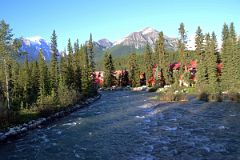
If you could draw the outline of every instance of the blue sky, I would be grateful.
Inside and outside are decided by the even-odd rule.
[[[224,21],[225,23],[235,22],[236,31],[240,34],[240,0],[152,0],[94,0],[10,0],[0,0],[1,7],[0,14],[0,19],[4,19],[8,23],[9,23],[16,37],[29,37],[38,35],[49,41],[53,29],[55,29],[58,36],[58,44],[60,51],[66,46],[68,37],[74,42],[78,37],[81,43],[82,43],[89,38],[89,34],[92,33],[94,41],[102,38],[106,38],[112,41],[125,37],[129,32],[138,31],[149,26],[162,31],[167,35],[171,37],[177,37],[179,24],[184,22],[188,35],[193,35],[198,25],[200,25],[204,32],[209,32],[216,31],[218,38],[221,38],[221,32]]]

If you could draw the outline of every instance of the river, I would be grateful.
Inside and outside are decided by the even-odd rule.
[[[172,103],[159,102],[152,99],[155,93],[122,91],[110,91],[102,93],[101,99],[89,106],[81,109],[71,114],[48,125],[29,132],[25,135],[16,140],[9,141],[5,144],[0,145],[0,160],[8,159],[19,160],[27,159],[46,160],[96,159],[111,160],[121,160],[134,159],[138,160],[173,159],[182,159],[186,160],[195,159],[240,159],[240,113],[239,104],[231,107],[224,107],[222,103],[209,103],[192,100],[190,102]]]

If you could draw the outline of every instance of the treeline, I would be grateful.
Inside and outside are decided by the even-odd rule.
[[[37,61],[28,61],[26,54],[25,59],[23,63],[18,61],[19,54],[25,54],[27,53],[19,53],[19,47],[21,47],[21,42],[13,39],[12,29],[2,20],[0,23],[0,113],[0,117],[11,112],[15,114],[24,109],[33,109],[45,112],[49,112],[58,110],[65,106],[73,104],[83,99],[97,94],[97,86],[95,82],[95,68],[92,35],[86,45],[79,45],[78,40],[72,46],[70,39],[69,40],[67,46],[68,55],[65,50],[63,54],[59,54],[57,47],[57,36],[55,30],[53,32],[51,38],[51,58],[50,63],[45,62],[44,54],[41,49]]]
[[[214,32],[204,34],[200,27],[197,28],[195,38],[195,51],[191,51],[187,50],[187,36],[184,24],[182,22],[178,29],[179,33],[178,44],[178,50],[173,53],[167,52],[164,46],[164,35],[161,31],[155,44],[155,48],[153,49],[147,44],[143,55],[137,55],[136,53],[132,53],[128,56],[114,59],[113,62],[114,68],[124,70],[122,69],[127,69],[129,73],[130,84],[134,87],[139,86],[140,79],[139,74],[144,73],[147,81],[154,78],[155,84],[157,87],[167,85],[174,86],[176,91],[180,87],[192,85],[195,88],[199,94],[204,94],[213,98],[216,99],[227,93],[238,93],[240,86],[240,40],[236,34],[234,25],[232,22],[230,25],[224,24],[222,34],[222,46],[220,50],[218,48],[217,39]],[[195,61],[197,65],[195,69],[196,73],[191,70],[191,62]],[[170,64],[178,63],[181,65],[176,69],[171,68]],[[160,78],[153,70],[154,67],[160,74]],[[105,71],[112,69],[105,66]],[[147,84],[151,87],[151,82]],[[109,73],[113,73],[113,71],[108,71]],[[194,73],[194,79],[192,78]]]

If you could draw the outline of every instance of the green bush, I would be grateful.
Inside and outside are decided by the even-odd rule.
[[[161,93],[160,96],[160,100],[163,101],[167,101],[171,102],[178,101],[187,101],[186,94],[179,92],[168,91],[165,93]]]
[[[232,92],[231,92],[228,94],[228,98],[233,101],[240,102],[240,93]]]
[[[77,102],[77,98],[80,97],[74,89],[69,89],[65,86],[61,86],[63,87],[59,87],[58,90],[59,104],[62,106],[67,106],[73,104],[75,104]]]
[[[198,97],[199,100],[209,102],[209,101],[213,101],[222,102],[223,100],[223,96],[221,94],[217,93],[213,93],[201,92]]]
[[[198,97],[199,100],[208,102],[209,100],[209,94],[205,92],[201,92]]]
[[[157,91],[159,87],[155,86],[156,87],[152,87],[147,91],[152,92],[156,92]]]

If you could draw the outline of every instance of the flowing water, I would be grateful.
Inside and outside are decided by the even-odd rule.
[[[41,128],[31,131],[17,140],[10,141],[5,144],[0,145],[0,160],[10,159],[18,160],[28,159],[45,160],[49,159],[54,160],[89,159],[118,160],[137,159],[135,160],[170,159],[182,159],[186,160],[195,159],[224,159],[240,159],[240,107],[238,103],[230,107],[226,107],[222,104],[216,103],[206,103],[195,100],[183,103],[160,103],[151,99],[156,93],[122,91],[116,91],[112,92],[102,92],[102,98],[93,104],[77,111],[68,116]]]

